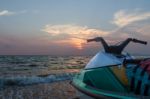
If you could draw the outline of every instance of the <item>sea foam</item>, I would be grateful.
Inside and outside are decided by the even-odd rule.
[[[0,88],[4,88],[6,86],[22,86],[35,84],[46,83],[59,82],[57,81],[71,80],[75,74],[76,73],[65,73],[61,74],[55,74],[45,75],[29,76],[25,76],[9,77],[6,78],[2,77],[0,79]]]

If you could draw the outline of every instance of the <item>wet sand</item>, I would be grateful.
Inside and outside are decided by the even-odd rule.
[[[61,82],[57,82],[48,84],[41,84],[25,86],[14,86],[9,87],[9,86],[6,88],[2,90],[0,90],[0,99],[74,99],[76,97],[75,90],[70,84],[69,82],[71,81],[59,81]]]
[[[70,81],[71,80],[67,80],[65,81],[61,81],[50,83],[35,84],[31,85],[19,86],[7,86],[4,88],[0,89],[0,99],[74,99],[76,96],[75,92],[76,92],[74,87],[69,83]],[[35,73],[37,72],[32,72],[31,74],[27,73],[22,73],[24,72],[18,73],[19,72],[14,73],[13,71],[12,75],[10,72],[4,76],[9,76],[11,75],[16,76],[20,75],[18,76],[24,75],[28,76],[35,75],[44,75],[55,74],[72,73],[76,73],[80,71],[79,69],[66,69],[62,70],[46,70],[42,71]]]

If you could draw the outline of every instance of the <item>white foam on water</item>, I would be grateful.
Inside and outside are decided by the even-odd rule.
[[[25,76],[10,77],[5,78],[3,77],[0,78],[0,88],[2,88],[6,86],[22,86],[35,84],[46,83],[59,82],[57,81],[71,80],[73,77],[75,73],[65,73],[63,74],[52,74],[48,75],[44,76],[46,75],[34,76],[29,76],[31,77],[27,76],[29,77]]]

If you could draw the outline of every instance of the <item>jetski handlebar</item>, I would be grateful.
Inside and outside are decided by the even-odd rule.
[[[92,39],[87,39],[87,42],[93,42],[91,41],[101,42],[103,46],[106,53],[118,54],[122,54],[121,53],[123,50],[129,43],[129,42],[133,41],[132,42],[144,44],[146,45],[148,43],[145,41],[140,40],[133,38],[128,38],[118,45],[108,45],[106,41],[101,37],[97,37]]]
[[[131,40],[132,41],[136,43],[146,44],[145,45],[148,43],[145,41],[140,40],[133,38],[134,39],[130,38]],[[103,38],[101,37],[97,37],[92,39],[87,39],[87,43],[88,42],[96,41],[97,42],[101,40]]]
[[[147,43],[148,42],[136,39],[132,39],[133,42],[138,43],[145,44],[146,46]]]
[[[100,41],[101,37],[97,37],[92,39],[87,39],[87,43],[88,42],[96,41],[96,42]]]

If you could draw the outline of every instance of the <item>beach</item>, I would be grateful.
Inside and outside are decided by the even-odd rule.
[[[71,99],[75,98],[76,94],[75,96],[75,89],[68,83],[71,81],[59,81],[61,82],[57,82],[49,84],[40,84],[29,86],[14,86],[8,87],[0,91],[0,99]]]

